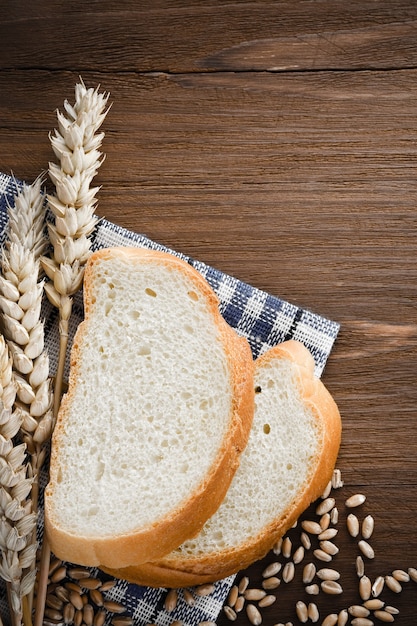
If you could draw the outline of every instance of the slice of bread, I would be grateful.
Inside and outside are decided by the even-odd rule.
[[[319,497],[330,480],[337,456],[341,437],[341,420],[337,406],[321,381],[314,376],[314,361],[308,350],[301,343],[291,340],[271,349],[257,360],[255,366],[255,414],[250,438],[238,469],[223,503],[217,511],[207,522],[198,536],[185,542],[177,549],[158,561],[109,572],[117,577],[141,584],[168,587],[190,586],[214,581],[237,572],[264,556],[274,544],[293,524],[310,503]]]
[[[94,253],[86,266],[84,282],[85,319],[78,328],[73,344],[68,392],[63,399],[53,437],[50,470],[50,481],[45,492],[45,527],[53,553],[64,560],[88,566],[103,565],[115,568],[157,559],[196,534],[221,503],[238,466],[240,455],[247,442],[254,411],[253,359],[248,342],[227,325],[219,313],[217,297],[202,276],[187,263],[169,254],[141,249],[112,248]]]

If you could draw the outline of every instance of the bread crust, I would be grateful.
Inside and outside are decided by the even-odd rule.
[[[322,439],[310,477],[284,513],[267,526],[257,535],[241,545],[209,554],[181,559],[181,556],[174,552],[160,560],[118,570],[106,571],[112,575],[139,584],[157,587],[176,587],[191,586],[215,581],[233,574],[247,567],[254,562],[264,557],[278,540],[291,528],[304,510],[321,495],[331,478],[338,454],[341,438],[341,419],[337,405],[321,380],[314,376],[314,360],[309,351],[300,342],[289,340],[269,350],[257,359],[257,364],[262,365],[275,358],[287,358],[297,366],[299,388],[303,398],[315,417],[322,425]]]
[[[52,440],[50,481],[45,491],[45,530],[53,553],[64,560],[83,565],[94,566],[100,565],[112,568],[121,568],[133,562],[138,563],[152,561],[168,553],[199,532],[205,522],[217,509],[224,497],[239,463],[239,458],[247,443],[253,417],[254,403],[253,376],[253,359],[248,342],[237,334],[224,320],[218,309],[218,298],[204,278],[187,263],[168,253],[136,248],[112,248],[98,251],[91,256],[85,270],[84,291],[85,319],[77,330],[71,352],[71,365],[68,392],[63,398]],[[218,327],[229,367],[232,386],[232,410],[228,432],[210,470],[193,493],[175,509],[161,519],[146,527],[134,529],[127,534],[117,536],[87,537],[78,536],[61,527],[54,517],[53,506],[53,494],[59,462],[59,450],[79,371],[78,364],[82,350],[85,331],[94,310],[94,278],[96,265],[116,257],[123,258],[132,263],[158,263],[187,274],[194,284],[199,293],[203,295]]]

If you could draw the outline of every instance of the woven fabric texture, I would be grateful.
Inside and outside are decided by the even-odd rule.
[[[321,375],[338,333],[339,324],[267,293],[238,280],[207,265],[155,242],[143,235],[126,230],[106,220],[101,220],[97,226],[93,240],[93,249],[117,246],[131,246],[162,250],[183,258],[203,275],[219,297],[221,313],[228,323],[241,335],[247,337],[255,359],[272,346],[291,338],[301,341],[309,349],[315,360],[317,377]],[[133,617],[135,625],[142,626],[151,623],[160,626],[169,626],[174,620],[180,620],[184,626],[194,626],[202,621],[215,621],[233,583],[234,575],[216,583],[214,592],[208,596],[196,598],[194,606],[190,607],[184,600],[180,590],[177,608],[171,612],[165,611],[163,605],[168,590],[136,586],[121,580],[105,595],[107,599],[120,602],[126,606],[128,614]],[[50,355],[51,373],[55,370],[58,353],[58,319],[56,310],[45,301],[43,311],[45,322],[45,342]],[[11,203],[22,183],[7,174],[0,173],[0,243],[4,241],[4,232],[7,221],[7,204]],[[75,298],[70,330],[71,338],[83,317],[82,294],[78,293]],[[7,616],[5,585],[0,581],[0,615]],[[41,509],[38,527],[38,537],[42,536],[43,522]],[[45,487],[47,476],[46,471],[41,478],[41,489]],[[100,573],[101,579],[109,578]],[[98,570],[92,570],[93,577]]]

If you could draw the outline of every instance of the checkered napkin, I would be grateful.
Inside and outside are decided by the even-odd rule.
[[[94,234],[93,249],[117,246],[133,246],[167,251],[185,260],[202,274],[220,298],[220,310],[227,322],[248,340],[255,358],[274,345],[291,338],[301,341],[311,352],[315,360],[317,377],[321,375],[339,329],[338,324],[266,293],[187,256],[166,248],[142,235],[131,232],[103,219],[99,223]],[[214,592],[208,596],[197,598],[194,607],[187,606],[180,593],[177,608],[169,613],[163,609],[167,590],[137,586],[120,580],[107,594],[106,598],[123,603],[136,626],[153,623],[159,626],[169,626],[174,620],[179,620],[186,626],[195,626],[202,621],[215,621],[233,583],[234,575],[216,583]],[[58,327],[57,312],[46,301],[44,308],[46,343],[49,353],[52,372],[56,366],[58,351]],[[4,230],[7,220],[7,202],[11,203],[21,183],[9,176],[0,173],[0,243],[4,237]],[[82,297],[78,293],[75,298],[70,332],[72,336],[83,316]],[[4,587],[0,587],[0,615],[6,615]],[[47,475],[41,477],[41,487],[46,486]],[[39,537],[42,533],[42,518],[39,522]],[[93,577],[97,571],[92,570]]]

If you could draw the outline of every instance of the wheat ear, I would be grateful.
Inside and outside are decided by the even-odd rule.
[[[45,284],[45,291],[49,300],[59,310],[59,354],[54,391],[54,418],[57,415],[60,403],[66,355],[67,351],[69,322],[72,311],[72,297],[80,288],[82,284],[85,264],[91,253],[91,242],[90,237],[97,223],[95,211],[97,201],[96,196],[99,188],[90,186],[105,156],[99,151],[104,137],[104,132],[97,132],[102,124],[108,111],[107,104],[109,94],[99,93],[98,89],[86,88],[81,80],[75,87],[75,103],[71,106],[67,100],[64,104],[65,113],[57,112],[58,127],[50,137],[52,148],[60,164],[49,163],[49,175],[55,186],[56,194],[48,196],[48,204],[55,218],[54,223],[48,223],[49,238],[52,245],[52,257],[41,257],[42,266],[50,281]],[[47,538],[44,538],[42,549],[35,616],[35,626],[42,626],[47,584],[47,579],[50,554]]]
[[[13,361],[13,377],[16,384],[17,397],[15,407],[21,418],[21,435],[30,456],[28,470],[33,482],[31,491],[32,511],[37,513],[39,493],[39,474],[46,458],[46,445],[50,438],[53,426],[52,397],[51,381],[49,375],[49,357],[44,348],[44,326],[40,318],[44,281],[39,281],[40,257],[48,244],[44,233],[45,213],[45,199],[41,189],[42,181],[39,177],[32,185],[24,184],[20,192],[15,196],[13,205],[8,206],[7,240],[2,253],[1,262],[2,274],[0,278],[0,307],[5,335]],[[29,615],[32,607],[32,592],[27,599]],[[31,541],[36,545],[36,528]],[[30,569],[35,569],[36,563],[34,559]]]
[[[12,372],[12,359],[3,336],[0,336],[0,496],[0,575],[7,583],[10,611],[14,626],[22,625],[23,615],[22,598],[31,593],[34,585],[36,572],[31,566],[35,559],[37,546],[32,541],[33,532],[36,527],[37,515],[31,511],[31,500],[29,496],[32,486],[32,479],[27,476],[27,466],[25,462],[26,447],[24,443],[14,445],[13,440],[21,425],[21,413],[13,410],[16,394],[16,386]]]

